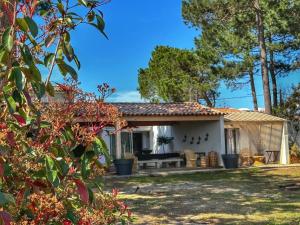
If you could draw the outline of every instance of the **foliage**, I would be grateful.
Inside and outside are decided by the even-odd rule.
[[[300,156],[300,150],[298,146],[294,143],[290,149],[290,155],[294,157],[299,158]]]
[[[299,121],[300,115],[300,84],[296,85],[298,86],[294,86],[291,88],[291,92],[290,95],[285,99],[284,100],[282,96],[281,99],[281,101],[279,106],[278,108],[274,108],[274,114],[287,119],[291,121]]]
[[[69,76],[77,80],[77,71],[72,66],[80,67],[80,62],[71,44],[71,33],[81,24],[88,24],[95,27],[105,36],[103,15],[99,9],[106,1],[79,0],[75,2],[67,0],[49,1],[35,0],[17,1],[1,1],[0,5],[4,13],[5,25],[0,48],[0,101],[1,105],[0,120],[0,203],[1,207],[0,220],[3,224],[112,224],[120,222],[127,222],[131,217],[126,205],[117,199],[117,190],[110,194],[102,192],[101,185],[104,166],[99,163],[98,158],[103,155],[109,158],[105,144],[98,136],[104,126],[114,123],[120,116],[116,108],[103,102],[103,98],[114,91],[106,84],[99,86],[100,97],[90,93],[86,93],[78,88],[77,82],[63,84],[53,87],[50,81],[54,68],[58,68],[63,76]],[[44,82],[41,70],[49,70]],[[62,98],[57,98],[56,92],[62,94]]]
[[[212,98],[216,95],[215,90],[218,85],[217,79],[215,77],[207,75],[208,70],[208,66],[200,60],[196,54],[188,50],[183,50],[166,46],[157,46],[152,53],[152,57],[147,68],[139,70],[139,90],[142,97],[153,102],[164,101],[171,102],[197,101],[200,99],[205,99],[207,104],[211,106],[212,104]]]
[[[160,136],[157,138],[158,145],[170,144],[174,139],[174,137]]]
[[[171,143],[174,139],[174,137],[160,136],[158,137],[157,138],[157,142],[159,146],[163,146],[163,152],[165,152],[165,148],[164,150],[165,145],[167,145]]]
[[[298,20],[300,9],[299,1],[291,1],[287,0],[281,1],[258,0],[250,1],[243,0],[239,1],[229,0],[231,1],[211,1],[183,0],[182,12],[185,23],[191,26],[201,29],[201,34],[199,40],[204,40],[216,48],[213,50],[220,53],[224,64],[223,78],[231,84],[235,85],[235,80],[248,75],[254,69],[262,72],[266,110],[270,110],[271,106],[267,104],[269,100],[270,94],[268,80],[268,74],[270,74],[272,79],[273,102],[276,107],[277,103],[277,91],[276,76],[286,74],[293,70],[298,68],[299,54],[299,34],[300,32]],[[255,98],[255,88],[253,84],[252,93]],[[254,63],[260,58],[261,64]],[[229,60],[229,64],[224,62]],[[259,69],[262,65],[262,70]]]

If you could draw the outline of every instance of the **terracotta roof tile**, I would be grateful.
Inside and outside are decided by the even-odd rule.
[[[121,113],[125,116],[194,116],[215,115],[222,115],[225,114],[212,108],[207,107],[203,106],[198,103],[194,102],[186,102],[182,103],[110,103],[118,108]]]

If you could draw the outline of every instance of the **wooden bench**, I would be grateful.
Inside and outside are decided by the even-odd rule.
[[[137,162],[139,169],[140,167],[144,168],[148,165],[146,164],[154,164],[155,166],[155,168],[162,168],[162,164],[165,163],[167,163],[167,165],[170,163],[175,163],[176,167],[178,168],[180,167],[180,163],[184,160],[181,158],[169,158],[165,159],[160,159],[144,160],[140,160]]]

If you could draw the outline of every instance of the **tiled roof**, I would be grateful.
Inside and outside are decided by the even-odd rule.
[[[125,116],[197,116],[218,115],[223,115],[223,113],[208,107],[203,106],[198,103],[194,102],[186,102],[182,103],[110,103],[117,107],[121,113]]]
[[[224,117],[225,121],[238,122],[280,122],[285,121],[285,119],[267,114],[259,112],[245,112],[241,111],[239,112],[235,112],[226,114]]]
[[[236,112],[242,112],[240,110],[232,108],[213,108],[216,110],[226,114]]]

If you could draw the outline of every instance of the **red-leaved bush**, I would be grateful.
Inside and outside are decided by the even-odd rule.
[[[99,157],[106,157],[106,162],[110,161],[106,145],[100,135],[103,127],[122,122],[120,115],[116,108],[104,102],[105,98],[115,91],[106,84],[98,86],[99,95],[81,91],[76,81],[80,63],[71,44],[71,30],[75,30],[80,24],[88,24],[96,28],[106,37],[104,31],[105,25],[102,14],[99,8],[108,1],[86,0],[71,1],[67,0],[56,1],[52,0],[13,0],[9,1],[0,1],[0,34],[1,38],[0,49],[0,175],[1,182],[0,189],[0,223],[7,224],[65,224],[83,224],[81,225],[128,223],[131,219],[131,214],[126,205],[118,199],[116,189],[111,193],[104,192],[101,188],[102,177],[106,167],[99,162]],[[64,77],[71,76],[73,81],[62,84],[58,84],[54,87],[50,81],[53,71],[59,71]]]

